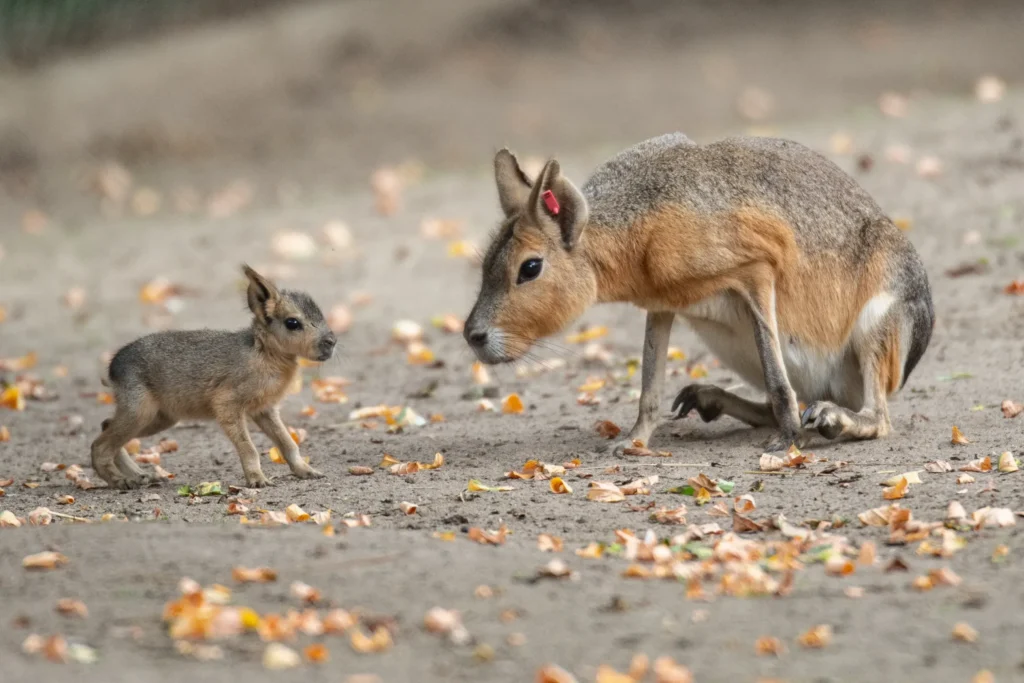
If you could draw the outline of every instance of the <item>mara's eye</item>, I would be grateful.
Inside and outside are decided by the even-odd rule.
[[[297,331],[302,329],[302,323],[298,320],[294,318],[287,318],[284,322],[286,328],[291,331]]]
[[[518,276],[517,284],[519,284],[536,279],[541,272],[542,266],[542,259],[538,258],[532,258],[523,262],[520,268]]]

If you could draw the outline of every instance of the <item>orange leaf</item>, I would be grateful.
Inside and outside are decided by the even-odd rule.
[[[609,439],[613,439],[621,433],[621,428],[613,422],[606,420],[602,421],[597,421],[595,424],[595,428],[597,432],[602,438]]]
[[[560,477],[553,477],[550,481],[550,489],[552,493],[559,494],[572,493],[572,488]]]
[[[952,426],[952,434],[951,443],[958,445],[963,445],[971,443],[960,430],[957,426]]]
[[[828,625],[823,624],[821,625],[816,625],[806,632],[800,635],[798,639],[799,644],[806,648],[819,649],[829,645],[832,639],[832,627]]]
[[[235,567],[232,571],[232,576],[235,581],[241,583],[263,583],[276,581],[277,577],[277,571],[267,568],[255,568]]]
[[[315,643],[304,648],[303,653],[305,657],[309,662],[316,663],[324,663],[329,661],[329,652],[326,646],[321,643]]]
[[[894,500],[903,498],[908,490],[909,485],[906,477],[901,477],[898,483],[894,486],[885,488],[883,491],[883,497],[887,500]]]
[[[524,405],[519,395],[514,393],[507,396],[502,402],[502,412],[506,414],[521,414],[524,410]]]

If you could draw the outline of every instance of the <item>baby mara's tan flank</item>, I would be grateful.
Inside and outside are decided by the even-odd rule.
[[[117,400],[115,416],[103,422],[103,431],[92,445],[92,463],[96,473],[112,487],[135,488],[152,481],[122,448],[132,438],[150,436],[171,427],[183,419],[216,419],[237,450],[248,487],[262,487],[271,483],[261,470],[260,458],[248,431],[247,418],[251,418],[281,452],[293,474],[301,479],[324,476],[301,459],[298,447],[280,418],[278,406],[299,369],[298,357],[321,362],[331,359],[337,341],[317,304],[304,292],[281,290],[248,266],[242,266],[248,280],[247,301],[253,315],[251,327],[237,331],[204,330],[160,332],[140,338],[120,349],[109,364],[109,383]]]
[[[504,221],[485,256],[481,291],[465,327],[465,338],[482,361],[494,364],[521,358],[536,340],[565,328],[595,302],[631,302],[647,311],[640,406],[636,423],[617,451],[637,440],[647,443],[658,422],[670,331],[676,314],[686,319],[721,362],[767,395],[764,402],[749,401],[715,386],[693,384],[682,389],[671,408],[681,418],[695,409],[705,422],[726,414],[752,425],[776,428],[767,450],[778,451],[805,440],[811,429],[828,438],[876,438],[890,432],[887,398],[902,386],[929,344],[934,319],[930,289],[924,268],[913,246],[854,180],[825,158],[798,143],[770,138],[732,138],[701,147],[680,134],[669,134],[629,148],[601,166],[580,191],[562,175],[557,161],[550,160],[533,183],[507,149],[495,157],[495,174]],[[543,196],[548,190],[556,200],[551,208]],[[798,398],[810,404],[800,416]]]

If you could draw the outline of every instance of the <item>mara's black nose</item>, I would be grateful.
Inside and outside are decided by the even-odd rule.
[[[482,346],[486,345],[488,338],[488,332],[484,329],[471,329],[467,328],[465,336],[468,343],[472,346],[482,347]]]

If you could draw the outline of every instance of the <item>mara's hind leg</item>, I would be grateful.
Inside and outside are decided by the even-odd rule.
[[[123,446],[118,450],[115,460],[115,464],[122,474],[128,479],[138,480],[142,485],[158,482],[158,478],[151,474],[146,473],[131,457]],[[178,421],[161,412],[133,438],[140,438],[154,435],[171,427]],[[104,430],[109,422],[104,420]]]
[[[770,403],[764,402],[756,402],[745,399],[719,387],[711,385],[692,384],[683,388],[677,396],[672,406],[672,412],[676,413],[675,419],[683,418],[695,409],[704,422],[710,422],[724,415],[737,419],[753,427],[777,427],[778,423]]]
[[[273,442],[280,451],[294,475],[300,479],[317,478],[323,477],[323,474],[309,465],[301,458],[299,448],[288,432],[287,428],[281,420],[278,408],[276,406],[251,416],[257,425]]]
[[[804,429],[815,430],[827,439],[835,439],[841,437],[856,439],[872,439],[886,436],[890,431],[890,424],[887,398],[901,386],[903,370],[901,366],[903,356],[901,349],[903,340],[901,315],[890,313],[873,332],[854,340],[856,355],[859,363],[863,385],[863,404],[858,411],[826,401],[817,401],[808,406],[801,417]]]
[[[91,461],[96,474],[111,487],[125,489],[137,488],[145,482],[132,471],[124,472],[118,466],[121,460],[120,453],[127,442],[139,434],[153,419],[157,413],[157,409],[152,400],[144,392],[119,394],[115,415],[108,421],[104,421],[105,428],[93,443],[91,449]]]

